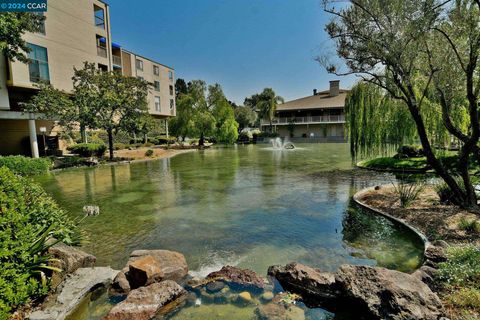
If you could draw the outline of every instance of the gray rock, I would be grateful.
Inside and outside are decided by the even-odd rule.
[[[387,319],[398,320],[402,319],[417,320],[436,320],[443,315],[443,307],[441,302],[437,295],[432,292],[428,286],[421,281],[414,277],[405,273],[376,267],[356,266],[345,265],[340,268],[335,277],[337,287],[341,293],[341,297],[343,304],[347,303],[357,309],[363,314],[370,318],[377,319]]]
[[[170,280],[167,280],[159,283],[154,283],[146,287],[142,287],[131,291],[127,297],[127,299],[113,307],[104,320],[125,320],[129,319],[142,320],[149,320],[155,317],[160,312],[162,308],[166,307],[169,303],[173,302],[186,293],[186,291],[175,282]]]
[[[225,283],[221,281],[215,281],[208,283],[206,286],[206,290],[210,293],[215,293],[221,290],[225,287]]]
[[[108,286],[118,272],[108,267],[98,267],[94,268],[81,268],[68,277],[59,289],[59,293],[54,299],[53,303],[41,310],[37,310],[29,315],[28,319],[33,320],[62,320],[79,305],[86,296],[93,290],[101,286]]]
[[[338,296],[335,285],[335,276],[331,273],[322,272],[319,270],[297,263],[290,263],[284,267],[280,266],[271,266],[268,270],[268,275],[275,277],[279,281],[283,288],[290,291],[301,295],[306,300],[307,304],[312,305],[317,304],[326,306]]]
[[[447,257],[445,251],[445,249],[441,247],[431,245],[430,244],[425,251],[425,258],[426,260],[425,265],[435,268],[438,268],[438,264],[447,261]]]
[[[431,288],[434,286],[435,279],[434,281],[435,276],[438,271],[435,269],[431,267],[425,265],[420,268],[413,273],[412,272],[412,276],[420,280],[426,284]]]
[[[256,316],[260,320],[305,320],[305,315],[304,311],[300,308],[296,306],[292,305],[271,302],[267,304],[259,306],[255,311]]]
[[[96,257],[90,254],[86,253],[78,248],[66,245],[62,243],[58,243],[48,249],[48,253],[52,258],[57,259],[50,262],[51,266],[58,268],[63,271],[52,274],[51,284],[52,288],[56,288],[65,278],[69,274],[70,274],[81,268],[95,267],[94,266],[96,262]]]

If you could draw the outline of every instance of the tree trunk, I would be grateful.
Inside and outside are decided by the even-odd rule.
[[[84,143],[88,143],[88,141],[86,131],[85,125],[80,125],[81,141]]]
[[[199,140],[199,146],[202,147],[203,147],[205,142],[204,135],[203,133],[202,133]]]
[[[112,129],[108,129],[107,132],[108,132],[109,152],[109,157],[110,161],[113,161],[114,155],[113,138],[113,133]]]
[[[455,180],[451,174],[447,172],[442,164],[436,157],[433,152],[432,148],[427,135],[423,120],[419,112],[416,102],[411,101],[408,103],[408,107],[413,119],[416,124],[417,130],[422,146],[423,150],[428,162],[439,176],[444,180],[451,190],[457,203],[465,208],[469,208],[470,204],[465,200],[465,194]]]
[[[135,132],[134,131],[133,136],[134,144],[138,143],[137,142],[137,137]]]

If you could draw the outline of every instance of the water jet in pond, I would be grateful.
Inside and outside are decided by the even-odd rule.
[[[295,149],[295,145],[291,142],[287,141],[283,142],[281,138],[277,137],[278,138],[272,139],[270,140],[270,144],[271,143],[274,150],[285,150],[283,149],[290,150]]]

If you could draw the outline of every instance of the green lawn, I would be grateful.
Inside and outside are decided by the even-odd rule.
[[[431,168],[427,163],[426,157],[420,157],[408,158],[400,159],[392,157],[381,157],[373,159],[359,162],[358,165],[361,167],[372,169],[386,170],[399,171],[405,170],[406,171],[427,171],[431,169]],[[439,158],[443,163],[449,170],[455,171],[456,168],[457,156],[456,154],[451,153],[444,156],[439,156]],[[475,165],[471,170],[479,170],[478,166]]]

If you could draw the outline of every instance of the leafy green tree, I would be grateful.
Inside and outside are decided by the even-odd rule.
[[[180,78],[178,78],[175,83],[176,96],[177,100],[181,94],[187,94],[188,92],[187,84],[186,83],[184,79]]]
[[[455,199],[461,206],[479,212],[477,200],[468,170],[471,156],[478,151],[478,143],[480,135],[478,108],[480,85],[478,81],[480,48],[480,2],[466,0],[448,1],[426,0],[383,1],[377,0],[355,0],[348,6],[337,9],[333,6],[334,1],[324,1],[325,10],[333,15],[333,20],[326,26],[326,30],[335,43],[338,56],[345,62],[346,70],[331,62],[325,57],[318,59],[329,71],[338,75],[355,74],[359,75],[365,80],[385,90],[391,97],[400,101],[407,108],[411,118],[415,124],[416,130],[429,164],[451,189]],[[424,109],[428,109],[430,101],[439,101],[442,106],[441,110],[443,124],[449,133],[461,141],[458,168],[464,182],[460,185],[437,157],[427,130]],[[453,108],[466,108],[468,116],[468,128],[455,126],[451,123]],[[459,94],[467,99],[466,105],[451,97],[458,98]]]
[[[265,88],[260,95],[260,100],[257,104],[257,109],[263,118],[268,119],[270,124],[270,132],[273,132],[273,119],[274,119],[278,104],[283,103],[284,99],[276,94],[273,89],[269,88]]]
[[[219,142],[232,143],[238,139],[238,124],[235,120],[234,110],[232,106],[226,98],[220,85],[218,83],[213,85],[209,86],[207,100],[209,109],[210,109],[214,118],[215,118],[216,126],[214,135]]]
[[[241,130],[247,127],[254,126],[256,122],[257,118],[257,115],[255,111],[251,108],[246,106],[240,106],[234,109],[235,116],[235,119],[239,125],[239,129]]]
[[[176,107],[177,115],[169,120],[169,126],[171,134],[182,139],[182,141],[185,141],[185,138],[189,136],[193,136],[195,132],[194,113],[194,103],[193,99],[190,95],[186,94],[181,94],[176,101],[177,102]]]
[[[75,106],[70,95],[63,91],[56,89],[50,84],[44,83],[40,83],[38,86],[39,90],[37,94],[33,96],[31,100],[23,106],[25,111],[40,114],[40,117],[44,119],[55,120],[63,127],[70,129],[74,126],[78,118],[76,112]]]
[[[22,36],[27,32],[35,33],[40,31],[45,17],[33,13],[15,12],[2,12],[0,15],[0,52],[7,58],[13,61],[17,60],[26,63],[30,62],[29,61],[28,57],[24,54],[30,51],[25,41]]]

